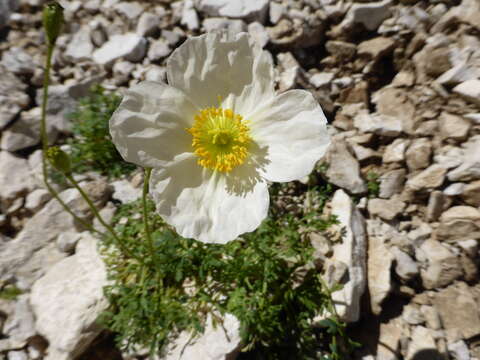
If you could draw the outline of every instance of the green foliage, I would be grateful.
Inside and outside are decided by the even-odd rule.
[[[123,174],[127,174],[135,169],[135,165],[123,161],[111,140],[108,123],[112,114],[119,104],[121,99],[118,95],[106,92],[101,86],[96,86],[91,89],[91,94],[80,100],[77,109],[70,116],[73,121],[73,127],[72,129],[74,137],[68,141],[71,147],[71,151],[70,155],[74,173],[81,173],[93,170],[113,178],[118,177]]]
[[[342,347],[328,348],[333,339],[344,335],[341,323],[334,319],[336,330],[320,331],[312,326],[313,319],[327,310],[333,315],[330,292],[325,286],[313,261],[313,249],[307,235],[313,231],[323,231],[336,221],[332,218],[324,219],[312,212],[301,218],[283,213],[272,213],[257,230],[225,245],[207,244],[180,237],[163,222],[155,213],[151,202],[149,214],[151,224],[154,249],[153,254],[145,240],[142,220],[138,215],[141,211],[140,202],[121,206],[114,219],[117,231],[130,251],[143,260],[144,265],[123,256],[113,247],[112,239],[106,239],[103,250],[113,284],[105,289],[111,305],[110,310],[104,314],[103,323],[119,334],[118,342],[127,348],[138,345],[149,347],[153,353],[158,351],[182,330],[189,330],[199,334],[204,330],[206,314],[212,314],[215,324],[219,325],[220,314],[232,313],[240,320],[243,343],[249,359],[316,359],[322,354],[342,354]],[[330,357],[334,360],[340,357]]]
[[[0,289],[0,299],[9,300],[15,300],[18,296],[22,294],[22,291],[15,286],[13,285],[6,285],[6,286]]]
[[[371,171],[367,173],[367,181],[368,197],[370,198],[374,198],[378,197],[380,189],[379,176],[378,174],[372,171]]]

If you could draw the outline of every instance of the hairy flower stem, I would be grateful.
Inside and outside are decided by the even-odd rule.
[[[143,213],[144,228],[148,243],[152,258],[153,259],[155,253],[153,241],[151,235],[148,218],[147,205],[147,195],[149,191],[149,182],[151,174],[152,168],[145,168],[145,175],[144,180],[142,197]]]
[[[83,190],[79,185],[77,181],[73,178],[72,174],[65,174],[66,177],[70,182],[79,192],[82,197],[87,203],[90,209],[94,215],[99,221],[108,231],[112,236],[122,252],[126,255],[137,260],[142,264],[144,264],[143,260],[139,257],[135,255],[125,246],[112,227],[103,219],[98,210],[89,197]]]
[[[46,110],[48,99],[48,89],[50,81],[51,60],[55,44],[48,44],[44,79],[43,84],[43,96],[41,110],[41,120],[40,133],[42,145],[42,167],[43,181],[46,187],[51,194],[70,215],[80,224],[90,231],[101,234],[100,232],[96,230],[89,224],[76,215],[61,198],[48,181],[47,166],[47,161],[46,157],[48,146],[48,138],[46,128]]]

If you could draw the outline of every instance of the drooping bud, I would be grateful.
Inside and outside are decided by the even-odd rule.
[[[47,149],[46,156],[48,160],[55,169],[65,174],[71,174],[71,164],[69,156],[66,152],[61,150],[58,146],[54,146]]]
[[[63,8],[61,5],[54,1],[52,1],[44,6],[43,15],[43,24],[48,42],[50,45],[54,45],[59,35],[64,21]]]

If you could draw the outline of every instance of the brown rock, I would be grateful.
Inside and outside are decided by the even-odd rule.
[[[446,286],[450,284],[462,275],[462,269],[457,256],[446,247],[436,240],[427,239],[420,247],[422,254],[418,253],[417,258],[424,256],[427,263],[427,268],[421,270],[421,276],[424,287],[428,289],[433,289]]]
[[[439,121],[439,125],[440,133],[443,139],[465,140],[468,135],[471,126],[470,122],[459,116],[443,112],[440,116]]]
[[[461,253],[460,260],[464,273],[464,277],[467,282],[474,282],[478,277],[478,269],[476,264],[474,260],[466,255]]]
[[[413,171],[426,168],[430,165],[430,163],[432,152],[432,144],[428,138],[420,138],[418,139],[414,139],[408,148],[405,154],[406,158],[406,162],[408,167],[410,171]]]
[[[465,186],[461,195],[462,200],[466,203],[475,207],[480,207],[480,180],[477,180]]]
[[[427,209],[427,217],[428,221],[436,221],[441,214],[443,210],[446,198],[442,191],[432,191],[429,198]]]
[[[444,328],[448,331],[453,331],[458,330],[461,334],[463,338],[467,339],[480,334],[480,317],[478,305],[470,288],[464,282],[460,282],[438,292],[434,298],[433,303],[439,313]]]
[[[368,210],[370,215],[377,216],[385,220],[392,220],[396,217],[402,213],[406,206],[404,202],[396,198],[388,199],[382,199],[376,198],[378,199],[370,199],[368,202]]]
[[[351,43],[340,41],[331,40],[326,42],[325,46],[327,51],[341,61],[347,61],[353,58],[356,52],[356,45]]]
[[[381,114],[391,116],[400,119],[402,123],[402,127],[403,131],[409,134],[414,134],[416,128],[415,107],[408,97],[407,92],[405,89],[389,87],[385,87],[378,91],[373,95],[372,100],[377,106],[377,112]]]
[[[384,174],[380,178],[380,188],[379,197],[384,198],[389,198],[396,193],[400,193],[403,187],[405,180],[406,170],[402,168],[398,169],[392,170]]]
[[[378,37],[373,39],[367,40],[359,44],[358,49],[358,55],[363,56],[369,59],[375,60],[375,61],[391,53],[394,47],[395,43],[392,39],[383,37]]]
[[[426,74],[433,77],[437,77],[451,68],[451,64],[449,58],[449,48],[445,47],[435,49],[431,50],[427,50],[425,56],[424,70]]]
[[[454,242],[471,239],[480,239],[480,211],[473,207],[469,206],[454,206],[443,213],[440,218],[440,224],[437,230],[437,239],[441,241]]]
[[[429,167],[407,181],[407,186],[412,189],[416,191],[420,191],[430,189],[434,189],[442,185],[445,179],[445,175],[447,170],[442,166],[435,164]]]
[[[326,157],[329,165],[326,174],[328,181],[340,187],[345,189],[354,194],[364,193],[367,189],[365,182],[360,175],[360,168],[357,160],[350,154],[344,141],[333,141],[330,147]]]
[[[390,270],[394,260],[393,256],[389,251],[384,241],[384,235],[381,228],[381,221],[375,220],[367,220],[368,244],[367,270],[368,282],[368,286],[370,297],[370,304],[373,313],[379,315],[383,309],[381,305],[383,301],[388,295],[392,288],[392,283],[390,274]]]

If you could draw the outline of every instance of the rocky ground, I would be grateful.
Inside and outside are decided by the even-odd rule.
[[[338,216],[346,232],[342,243],[334,246],[327,268],[335,279],[348,272],[344,290],[335,294],[340,314],[350,323],[353,336],[365,345],[354,357],[363,360],[480,359],[480,287],[479,283],[480,195],[480,2],[476,0],[397,1],[287,0],[208,0],[160,1],[78,0],[61,2],[66,10],[66,26],[54,58],[48,134],[52,142],[69,134],[71,125],[66,115],[95,82],[119,91],[141,80],[165,80],[165,58],[188,36],[218,29],[250,32],[275,59],[279,91],[302,87],[314,93],[330,121],[333,144],[325,159],[324,176],[338,188],[329,205],[330,211]],[[96,241],[89,234],[77,231],[76,225],[42,186],[40,165],[39,124],[44,55],[44,35],[41,28],[41,0],[0,0],[0,284],[14,283],[23,293],[14,300],[0,299],[0,359],[16,360],[108,359],[122,359],[122,354],[110,347],[108,335],[100,335],[94,321],[106,305],[101,289],[106,282],[105,270],[96,251]],[[141,175],[109,183],[98,175],[88,174],[81,179],[105,214],[113,213],[112,201],[128,202],[139,196]],[[230,319],[232,333],[229,339],[212,329],[195,345],[187,348],[184,359],[226,359],[238,346],[234,319]],[[64,189],[61,196],[80,215],[89,218],[88,210],[74,189]],[[138,354],[123,354],[124,359],[134,359]],[[177,347],[166,358],[173,360]],[[311,241],[322,243],[321,235]]]

